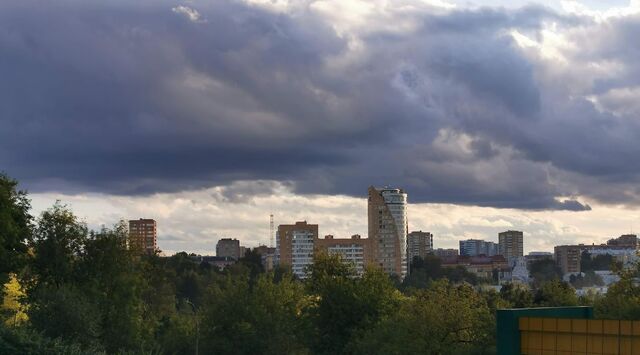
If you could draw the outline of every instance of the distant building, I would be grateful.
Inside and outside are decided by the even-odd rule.
[[[621,235],[620,237],[611,239],[607,241],[607,245],[611,246],[615,246],[635,249],[639,249],[640,245],[637,235],[633,234],[628,234],[626,235]]]
[[[570,273],[576,273],[580,272],[580,261],[582,249],[580,245],[564,245],[560,246],[554,246],[554,256],[556,263],[560,268],[563,274]]]
[[[591,258],[600,255],[611,255],[616,261],[620,262],[625,266],[629,266],[638,260],[637,247],[633,241],[635,235],[624,235],[619,238],[609,240],[606,244],[602,244],[598,245],[594,244],[588,245],[583,244],[575,245],[568,245],[556,246],[554,249],[554,258],[557,264],[561,269],[564,274],[569,273],[577,273],[581,272],[581,258],[584,251],[588,252]]]
[[[227,238],[222,238],[217,242],[216,247],[216,256],[221,257],[229,257],[238,260],[240,257],[240,244],[239,240],[235,239]]]
[[[265,271],[270,271],[274,269],[275,263],[275,259],[276,247],[269,247],[265,245],[260,246],[252,249],[261,256],[261,261]]]
[[[512,269],[505,258],[501,255],[496,255],[494,256],[462,256],[443,258],[442,261],[442,267],[450,267],[463,266],[467,271],[472,273],[481,278],[489,279],[493,279],[495,273],[498,277],[498,281],[502,281],[511,280],[511,271]]]
[[[509,231],[498,233],[499,247],[499,254],[504,256],[506,260],[511,260],[512,258],[519,257],[523,256],[523,231],[513,231],[509,230]]]
[[[194,260],[198,261],[202,263],[206,263],[220,270],[224,270],[227,267],[236,263],[238,261],[232,257],[224,256],[202,256],[201,255],[190,257]]]
[[[527,262],[525,257],[520,257],[513,259],[513,267],[511,273],[511,282],[519,282],[524,284],[528,284],[530,279],[530,275]]]
[[[407,195],[402,189],[394,188],[382,188],[378,189],[372,186],[368,190],[368,235],[376,249],[376,263],[386,272],[390,274],[395,274],[402,278],[406,276],[408,267],[407,258],[407,242],[406,240],[408,232],[407,209]]]
[[[460,248],[459,248],[461,256],[477,256],[481,255],[490,256],[498,255],[499,251],[498,244],[491,242],[483,240],[471,239],[466,240],[461,240],[459,243]]]
[[[359,235],[354,235],[350,238],[335,238],[331,235],[327,235],[324,239],[318,239],[316,242],[316,250],[325,250],[329,255],[337,254],[341,255],[343,260],[344,261],[353,265],[357,274],[362,275],[367,265],[375,264],[375,255],[374,250],[371,246],[371,239],[364,239]]]
[[[438,257],[442,259],[443,258],[457,257],[458,255],[458,250],[456,249],[449,249],[437,248],[439,249],[434,249],[433,254]]]
[[[143,219],[141,218],[137,220],[129,220],[129,248],[139,251],[140,253],[153,254],[158,250],[157,245],[157,228],[156,221],[152,219]]]
[[[427,255],[433,252],[433,236],[430,232],[414,231],[409,233],[407,237],[407,252],[409,264],[413,261],[414,257],[418,256],[424,259]]]
[[[293,274],[300,278],[306,278],[306,268],[313,263],[313,255],[316,242],[318,239],[318,224],[308,224],[305,220],[291,225],[279,225],[276,234],[276,261],[281,265],[291,267]]]

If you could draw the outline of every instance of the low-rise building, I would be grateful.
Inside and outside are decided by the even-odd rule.
[[[227,267],[236,263],[238,261],[232,257],[222,256],[211,256],[191,255],[190,258],[195,261],[202,263],[203,262],[215,267],[220,270],[224,270]]]
[[[456,249],[451,249],[453,248],[448,249],[438,248],[439,249],[434,249],[433,254],[441,259],[453,257],[457,257],[458,255],[458,250]]]
[[[475,239],[468,239],[459,241],[459,247],[460,255],[469,256],[477,256],[481,255],[490,256],[499,255],[499,245],[496,243],[488,241]]]
[[[472,273],[481,278],[490,279],[494,279],[494,273],[497,273],[498,281],[504,281],[511,280],[511,271],[512,269],[505,258],[501,255],[496,255],[494,256],[461,256],[444,258],[442,262],[442,267],[450,267],[463,266],[467,271]]]

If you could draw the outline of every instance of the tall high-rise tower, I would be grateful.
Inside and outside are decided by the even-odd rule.
[[[523,256],[523,231],[515,231],[509,230],[498,234],[499,244],[499,251],[506,259],[510,261],[514,258]]]
[[[407,209],[407,195],[402,189],[385,187],[380,189],[371,186],[368,190],[368,237],[374,239],[372,242],[376,257],[376,261],[381,268],[386,272],[392,274],[396,274],[402,278],[406,275],[408,267],[407,262],[407,244],[406,240],[408,232]]]
[[[156,221],[152,219],[143,219],[141,218],[137,220],[129,220],[129,247],[142,253],[153,254],[157,251],[157,228]]]

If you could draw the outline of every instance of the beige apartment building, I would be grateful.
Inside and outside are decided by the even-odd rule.
[[[363,238],[359,235],[354,235],[349,238],[335,238],[331,235],[328,235],[321,239],[316,240],[316,251],[324,251],[331,255],[338,254],[342,256],[342,260],[353,265],[358,275],[362,275],[368,265],[375,265],[375,254],[373,249],[371,246],[371,239]]]
[[[433,236],[430,232],[417,231],[413,231],[407,235],[407,250],[408,262],[411,263],[416,256],[420,257],[424,259],[429,254],[433,252]]]
[[[407,256],[407,237],[408,231],[407,208],[407,195],[402,189],[394,188],[376,188],[372,186],[368,190],[368,236],[372,241],[376,257],[376,263],[386,272],[390,274],[395,274],[402,278],[406,276],[408,267]]]
[[[291,267],[293,274],[300,278],[306,278],[306,268],[313,263],[313,255],[315,246],[318,239],[318,224],[308,224],[305,220],[294,224],[284,225],[279,225],[276,234],[276,261],[279,265]]]
[[[523,231],[515,231],[509,230],[498,234],[499,248],[499,254],[503,256],[507,261],[511,261],[514,257],[523,257]]]

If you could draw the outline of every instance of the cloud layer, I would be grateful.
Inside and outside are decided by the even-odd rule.
[[[0,167],[20,179],[33,191],[97,192],[120,195],[143,195],[229,185],[228,199],[239,199],[254,191],[257,180],[268,195],[283,183],[296,193],[363,196],[367,185],[397,185],[409,190],[411,202],[435,202],[524,209],[588,210],[585,199],[604,203],[636,205],[640,204],[640,143],[640,110],[639,17],[632,7],[607,16],[576,9],[560,12],[539,6],[515,8],[463,8],[445,3],[414,1],[306,1],[248,2],[224,0],[210,2],[130,1],[49,2],[8,0],[0,3]]]

